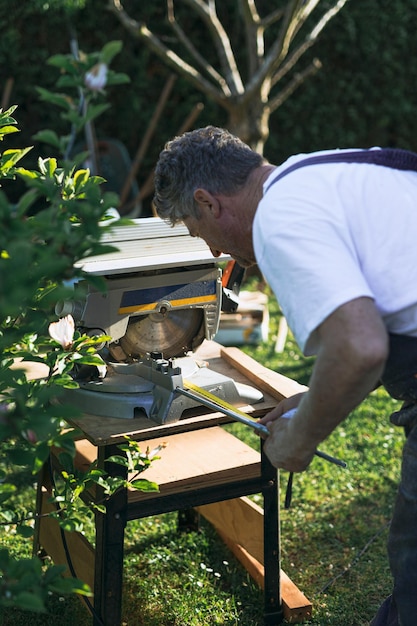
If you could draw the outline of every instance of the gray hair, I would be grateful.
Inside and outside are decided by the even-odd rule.
[[[159,216],[174,225],[189,216],[199,219],[198,206],[194,199],[195,189],[204,188],[212,194],[232,195],[244,186],[253,170],[264,163],[264,158],[235,136],[226,130],[212,126],[207,127],[187,132],[167,143],[159,156],[155,172],[155,186],[154,205]]]

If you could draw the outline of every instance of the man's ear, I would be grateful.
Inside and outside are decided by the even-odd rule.
[[[206,190],[207,189],[199,188],[194,191],[194,199],[199,205],[202,210],[207,209],[212,213],[214,217],[218,217],[220,213],[220,204],[216,197]]]

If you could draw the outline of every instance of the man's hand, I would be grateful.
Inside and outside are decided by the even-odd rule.
[[[279,418],[284,414],[293,409],[297,407],[302,399],[306,392],[302,392],[289,397],[280,402],[273,410],[269,412],[263,417],[258,420],[260,424],[261,423],[265,425],[270,429],[270,424]]]
[[[271,434],[267,438],[264,444],[264,450],[272,464],[276,467],[293,472],[300,472],[305,470],[313,459],[317,446],[305,444],[300,448],[299,441],[293,430],[291,423],[291,419],[283,418],[278,418],[267,424]]]
[[[337,309],[317,328],[318,352],[307,392],[285,400],[261,420],[267,427],[271,434],[267,437],[264,445],[266,454],[274,466],[296,472],[305,470],[313,458],[316,449],[347,416],[352,410],[362,402],[381,377],[388,352],[388,336],[381,317],[371,299],[363,297],[348,302]],[[291,419],[279,417],[295,406],[299,407]]]
[[[294,445],[294,439],[289,433],[289,423],[291,418],[282,418],[282,416],[293,409],[297,408],[299,404],[306,392],[302,392],[289,397],[280,402],[275,408],[258,421],[265,425],[271,433],[268,437],[262,436],[265,440],[264,449],[273,466],[291,471],[303,471],[310,463],[314,454],[315,450],[306,450],[302,458],[295,452],[294,447],[289,440],[290,436]]]

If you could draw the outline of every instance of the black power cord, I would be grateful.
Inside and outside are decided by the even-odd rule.
[[[64,529],[60,526],[60,535],[66,558],[68,567],[72,577],[78,579],[69,549]],[[82,596],[82,599],[86,605],[88,609],[94,617],[97,626],[105,626],[104,622],[101,619],[90,600],[86,596]],[[49,476],[53,490],[56,490],[56,486],[53,469],[51,456],[50,454],[48,462],[48,468]],[[61,513],[59,507],[57,503],[55,503],[56,510],[61,518]]]

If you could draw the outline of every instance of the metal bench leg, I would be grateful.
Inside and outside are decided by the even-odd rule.
[[[126,523],[127,501],[127,490],[123,489],[112,496],[106,503],[106,513],[96,513],[96,520],[95,581],[94,588],[94,626],[120,626],[121,618],[123,579],[124,535]],[[112,475],[124,475],[124,467],[104,462],[112,454],[122,454],[116,446],[107,446],[99,449],[99,466],[104,467]],[[98,499],[102,495],[98,489]]]
[[[263,483],[265,486],[263,490],[264,506],[264,626],[276,626],[284,620],[280,590],[280,539],[279,516],[279,491],[278,470],[271,465],[263,450],[263,441],[261,444],[261,468]]]

